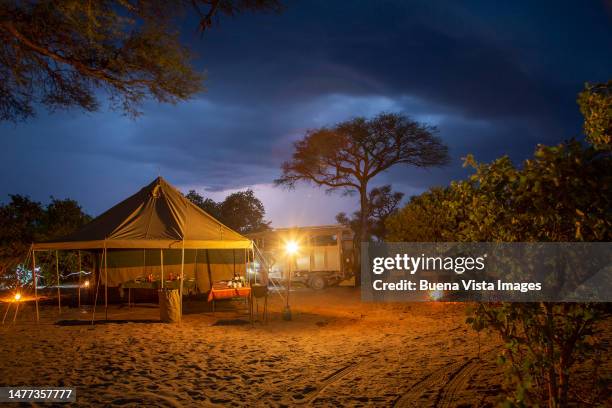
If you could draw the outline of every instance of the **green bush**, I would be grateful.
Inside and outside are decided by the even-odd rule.
[[[517,167],[505,156],[489,164],[478,164],[470,155],[464,162],[476,170],[468,180],[454,183],[444,189],[437,188],[411,200],[407,205],[388,221],[388,240],[397,241],[530,242],[610,241],[612,218],[612,161],[609,153],[571,141],[554,147],[538,146],[533,157]],[[576,362],[596,358],[598,349],[594,336],[599,322],[608,315],[605,305],[573,303],[558,304],[543,302],[529,303],[480,304],[472,310],[468,322],[476,330],[488,329],[497,332],[505,343],[505,352],[500,361],[506,366],[507,394],[504,403],[508,406],[536,406],[563,407],[570,403],[570,375]],[[592,362],[593,370],[599,365]]]

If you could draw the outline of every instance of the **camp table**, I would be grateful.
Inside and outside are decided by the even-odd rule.
[[[121,287],[125,289],[133,289],[131,288],[137,289],[135,288],[142,289],[157,289],[160,282],[156,281],[149,282],[145,281],[140,282],[134,281],[128,281],[121,284]]]
[[[223,299],[244,298],[248,301],[249,307],[249,317],[252,321],[252,308],[251,289],[250,287],[232,288],[215,288],[213,287],[210,291],[208,297],[208,302],[212,301],[213,305],[212,310],[214,314],[215,310],[215,301]]]
[[[180,289],[180,280],[174,280],[172,281],[165,281],[164,284],[164,288],[169,289]],[[183,289],[195,289],[196,285],[194,280],[184,280],[183,283]]]
[[[128,307],[131,307],[131,289],[153,289],[153,290],[162,288],[161,281],[154,281],[150,282],[144,281],[139,282],[135,281],[128,281],[121,284],[121,289],[128,289]],[[165,281],[163,287],[169,289],[180,289],[180,280],[174,280],[172,281]],[[195,289],[195,281],[189,280],[183,281],[183,289]]]

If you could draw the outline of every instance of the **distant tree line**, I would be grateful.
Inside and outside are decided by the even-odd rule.
[[[15,278],[15,268],[24,261],[32,243],[59,238],[68,235],[89,222],[92,218],[83,211],[77,201],[70,199],[59,199],[52,197],[46,206],[25,196],[18,195],[10,195],[10,202],[0,205],[0,276],[7,278]],[[75,259],[73,255],[62,254],[60,261],[62,268],[75,267]],[[45,257],[44,253],[41,257],[41,262]]]
[[[227,196],[223,201],[217,202],[209,198],[205,198],[194,190],[190,190],[185,196],[193,203],[228,227],[243,234],[265,230],[270,227],[270,222],[265,220],[265,209],[263,204],[255,195],[251,189],[246,190],[233,193]]]

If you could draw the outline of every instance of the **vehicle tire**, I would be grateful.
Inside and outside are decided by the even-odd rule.
[[[325,288],[326,287],[326,283],[325,279],[321,276],[313,276],[309,281],[309,285],[312,289],[317,290],[321,290]]]

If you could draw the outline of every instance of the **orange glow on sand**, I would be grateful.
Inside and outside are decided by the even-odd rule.
[[[37,297],[33,296],[27,296],[20,293],[15,294],[8,297],[4,297],[0,298],[0,302],[7,303],[18,302],[22,303],[23,302],[35,301]],[[45,296],[38,296],[38,300],[43,300],[48,298]]]
[[[429,296],[431,300],[436,301],[437,301],[443,298],[444,292],[439,290],[433,290],[435,291],[430,291]]]

